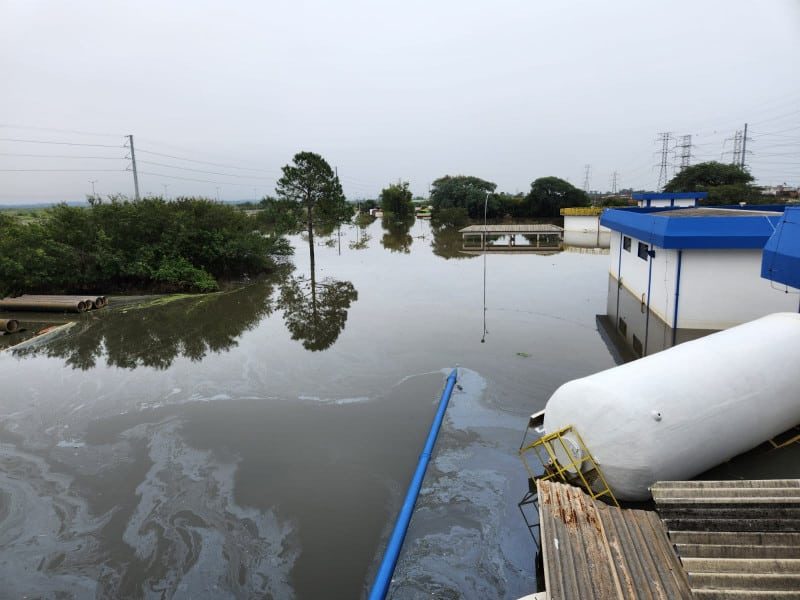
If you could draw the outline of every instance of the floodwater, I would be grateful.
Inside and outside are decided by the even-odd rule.
[[[614,358],[597,330],[596,317],[606,307],[608,255],[582,250],[545,254],[514,252],[481,256],[462,254],[459,232],[433,232],[424,220],[403,228],[379,221],[364,227],[349,226],[315,241],[315,271],[311,276],[307,240],[296,236],[293,263],[274,276],[225,293],[153,305],[134,303],[83,316],[65,333],[0,353],[0,598],[359,598],[367,590],[414,468],[449,370],[459,364],[459,378],[391,588],[394,598],[515,598],[535,590],[534,543],[517,506],[527,488],[526,474],[516,454],[528,418],[563,382],[613,366]]]

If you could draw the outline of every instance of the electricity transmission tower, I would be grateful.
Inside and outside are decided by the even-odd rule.
[[[689,166],[691,161],[692,137],[691,133],[680,137],[680,143],[676,146],[679,151],[678,157],[679,161],[679,168],[681,171]]]
[[[732,159],[731,164],[738,166],[742,165],[743,151],[743,133],[741,130],[737,130],[733,138],[733,144]]]
[[[669,164],[668,159],[672,137],[672,132],[661,132],[659,135],[658,140],[661,144],[660,154],[661,154],[659,177],[657,187],[657,191],[662,191],[669,178],[668,168]]]
[[[745,123],[743,132],[742,141],[741,155],[740,166],[744,170],[746,167],[746,145],[748,137],[747,134],[748,129],[748,125],[749,124]]]
[[[587,163],[584,168],[585,169],[583,187],[584,191],[588,194],[590,191],[590,179],[591,165]]]
[[[611,193],[614,195],[618,194],[617,193],[618,173],[617,171],[613,171],[612,176]]]

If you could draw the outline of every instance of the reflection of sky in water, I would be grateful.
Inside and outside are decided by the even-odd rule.
[[[532,588],[532,542],[515,506],[527,484],[515,453],[527,417],[565,380],[611,366],[612,359],[596,331],[594,316],[605,306],[607,256],[569,254],[488,257],[487,340],[482,345],[482,262],[462,254],[459,232],[432,232],[427,222],[415,221],[406,232],[376,221],[364,228],[346,227],[316,245],[316,281],[350,282],[358,297],[351,299],[340,329],[329,347],[309,352],[288,327],[280,277],[234,292],[139,310],[111,311],[82,319],[71,331],[36,350],[0,354],[2,505],[0,574],[11,594],[69,592],[82,597],[127,595],[139,590],[147,596],[202,597],[261,595],[310,597],[336,590],[343,597],[357,597],[371,575],[383,536],[387,535],[432,417],[443,379],[439,369],[462,364],[462,390],[454,396],[398,571],[399,597],[414,597],[421,589],[450,591],[468,597],[522,594]],[[293,280],[308,281],[308,254],[299,238]]]

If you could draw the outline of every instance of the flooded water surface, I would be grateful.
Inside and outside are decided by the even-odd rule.
[[[512,598],[534,591],[534,544],[516,505],[526,490],[526,474],[516,454],[528,418],[563,382],[615,364],[597,329],[596,314],[606,312],[608,256],[601,252],[507,253],[482,256],[462,253],[459,232],[433,232],[426,221],[398,227],[378,221],[364,227],[349,226],[314,241],[314,269],[310,269],[308,240],[294,237],[295,257],[274,276],[219,294],[161,302],[129,302],[84,317],[56,336],[0,352],[1,409],[0,458],[0,597],[91,598],[359,598],[368,588],[430,425],[447,372],[459,364],[459,379],[391,589],[395,598]]]

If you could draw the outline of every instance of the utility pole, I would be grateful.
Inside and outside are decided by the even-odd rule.
[[[657,187],[657,191],[661,192],[668,181],[668,155],[672,138],[672,132],[661,132],[658,139],[661,143],[661,155],[659,177]]]
[[[612,187],[611,191],[613,195],[617,195],[617,187],[618,173],[617,171],[613,171],[612,176]]]
[[[748,125],[746,122],[744,125],[744,129],[742,138],[741,157],[740,167],[745,170],[746,166],[746,149],[747,135]]]
[[[584,191],[588,194],[590,190],[590,179],[591,165],[587,163],[584,167],[585,171],[584,172],[584,178],[583,187]]]
[[[681,171],[689,166],[691,161],[692,138],[692,134],[689,134],[681,136],[680,141],[677,147],[680,151],[679,157],[679,168]]]
[[[135,155],[133,135],[128,135],[132,168],[134,180],[135,192],[135,200],[140,200],[138,177]]]
[[[92,189],[92,197],[95,197],[95,183],[99,180],[89,180],[90,185],[91,183]]]

